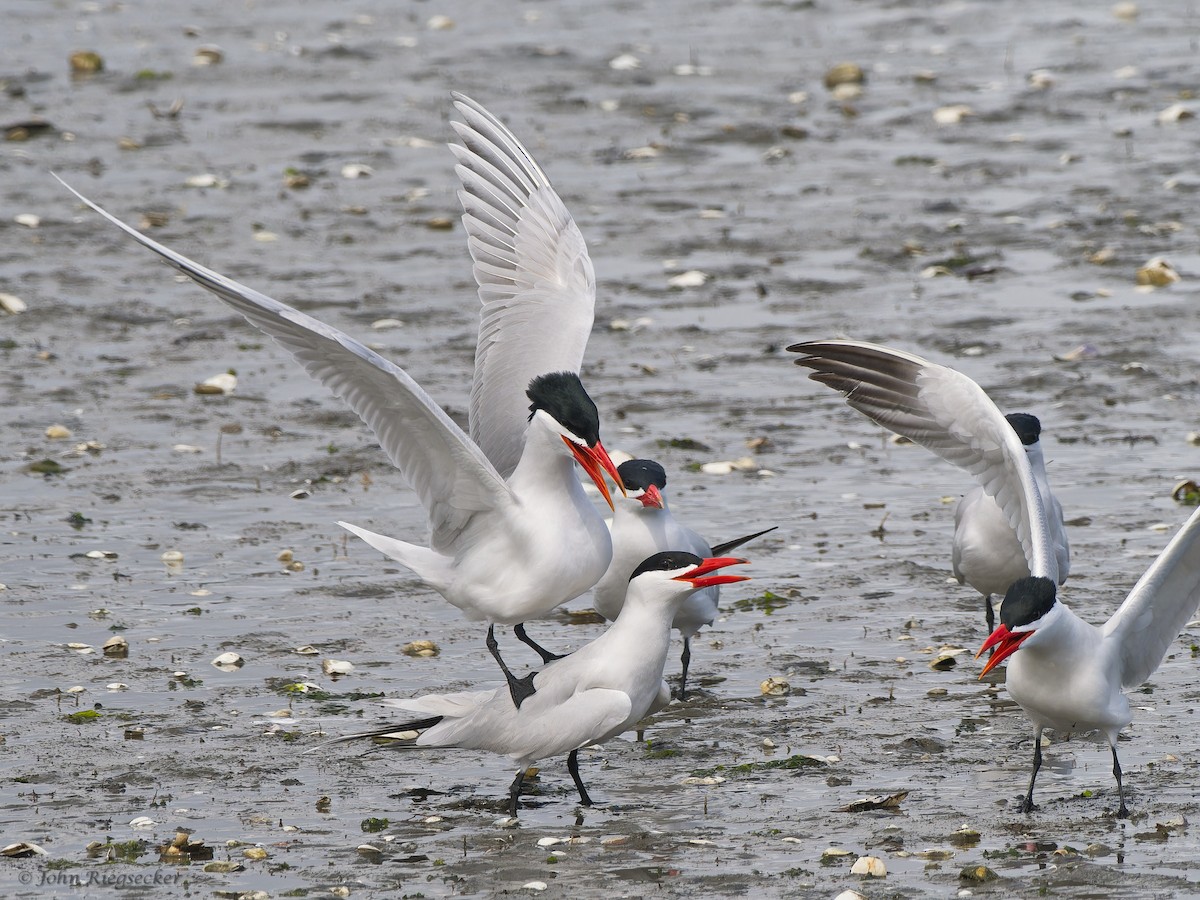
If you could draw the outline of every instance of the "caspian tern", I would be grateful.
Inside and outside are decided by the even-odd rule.
[[[530,155],[497,120],[469,99],[458,95],[455,105],[468,121],[454,125],[465,146],[456,147],[468,238],[483,305],[471,409],[471,440],[405,371],[339,331],[185,257],[136,231],[66,185],[79,199],[192,280],[212,292],[289,351],[308,372],[346,402],[375,433],[385,453],[419,495],[430,519],[431,542],[427,548],[339,522],[378,550],[404,564],[471,619],[517,625],[587,591],[605,572],[612,555],[607,527],[575,476],[577,460],[611,505],[603,471],[620,484],[614,465],[600,442],[598,413],[577,375],[592,322],[595,278],[578,228]]]
[[[980,484],[962,497],[956,509],[952,567],[960,583],[969,583],[985,597],[988,632],[995,626],[991,595],[1002,596],[1012,583],[1031,574],[1026,547],[1030,523],[1019,517],[1015,494],[1035,486],[1041,501],[1038,512],[1050,536],[1054,570],[1049,576],[1061,585],[1069,572],[1069,547],[1060,504],[1050,491],[1040,441],[1041,423],[1029,413],[1003,416],[985,392],[965,374],[902,351],[858,341],[822,341],[793,344],[787,350],[803,354],[795,364],[815,370],[808,377],[844,393],[848,404],[877,423],[920,444],[973,475]]]
[[[1036,564],[1031,566],[1034,574],[1011,585],[1000,610],[1001,623],[980,648],[979,655],[993,647],[995,651],[981,672],[981,678],[1000,662],[1008,658],[1006,688],[1035,726],[1033,769],[1021,811],[1032,812],[1034,784],[1042,762],[1041,737],[1047,727],[1061,733],[1099,731],[1110,744],[1119,796],[1118,818],[1128,817],[1116,745],[1119,732],[1133,720],[1125,691],[1138,687],[1157,670],[1174,640],[1200,605],[1200,513],[1197,509],[1136,584],[1123,603],[1101,628],[1083,621],[1058,599],[1055,583]],[[1048,532],[1034,528],[1033,541],[1041,545],[1040,559],[1052,558]],[[1026,502],[1037,503],[1037,495],[1026,495]]]
[[[534,692],[518,707],[505,689],[428,695],[409,700],[387,700],[388,705],[419,715],[420,719],[342,738],[334,742],[395,736],[394,748],[454,748],[484,750],[509,756],[520,767],[509,790],[509,812],[515,816],[526,769],[540,758],[568,754],[568,767],[584,807],[593,805],[578,771],[578,751],[583,747],[608,740],[669,703],[671,694],[663,678],[672,620],[685,600],[697,591],[743,580],[748,577],[713,572],[747,560],[731,558],[704,558],[688,552],[672,551],[653,554],[633,571],[621,615],[603,634],[568,656],[555,660],[531,675]]]
[[[616,620],[624,605],[630,575],[642,560],[654,552],[672,549],[685,550],[704,557],[723,556],[746,542],[772,531],[774,527],[712,547],[697,533],[679,522],[670,512],[665,495],[666,475],[664,468],[654,460],[632,459],[619,464],[618,469],[628,500],[615,504],[612,522],[613,559],[606,572],[593,589],[593,607],[608,621]],[[715,586],[693,593],[682,603],[671,624],[683,636],[682,669],[679,697],[686,700],[686,680],[691,656],[690,641],[704,625],[711,625],[718,612],[719,587]]]

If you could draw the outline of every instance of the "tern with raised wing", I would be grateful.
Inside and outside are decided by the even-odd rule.
[[[774,527],[723,543],[713,547],[700,535],[677,520],[670,511],[665,494],[666,471],[657,461],[632,458],[620,464],[617,469],[628,499],[616,502],[611,525],[613,557],[608,569],[593,590],[593,607],[608,621],[616,620],[624,605],[630,574],[649,554],[670,549],[686,550],[701,556],[722,556],[751,540],[772,531]],[[692,594],[682,603],[671,624],[683,636],[682,669],[679,698],[686,699],[686,685],[691,656],[690,641],[703,626],[712,624],[718,612],[719,587],[713,586]]]
[[[981,672],[981,678],[1000,662],[1008,658],[1006,688],[1035,726],[1033,768],[1021,811],[1033,812],[1033,789],[1042,761],[1041,737],[1047,728],[1063,733],[1098,731],[1110,744],[1119,800],[1118,817],[1128,817],[1117,750],[1118,733],[1133,720],[1126,692],[1142,685],[1160,665],[1171,645],[1200,605],[1200,513],[1197,509],[1134,587],[1120,607],[1101,628],[1081,620],[1058,598],[1055,582],[1034,564],[1034,574],[1011,585],[1000,610],[1001,623],[981,646],[978,656],[994,647],[995,651]],[[1050,558],[1049,534],[1035,527],[1033,540],[1042,544],[1041,559]]]
[[[608,529],[574,473],[578,461],[611,506],[603,472],[619,484],[616,469],[600,441],[598,412],[578,376],[593,317],[595,286],[591,263],[577,226],[529,153],[496,118],[470,99],[457,94],[455,105],[466,121],[453,124],[463,144],[455,146],[466,228],[482,305],[468,437],[404,370],[336,329],[191,260],[138,232],[68,186],[82,201],[189,278],[211,292],[284,347],[316,379],[345,401],[375,433],[383,450],[421,498],[430,522],[428,547],[340,524],[410,569],[472,619],[519,626],[525,621],[585,592],[604,574],[612,555]]]
[[[984,596],[988,631],[994,628],[993,594],[1003,597],[1010,584],[1031,574],[1023,536],[1031,525],[1020,517],[1015,493],[1037,487],[1045,527],[1050,536],[1055,582],[1062,585],[1069,573],[1069,547],[1061,506],[1050,490],[1040,441],[1041,425],[1036,417],[1022,413],[1004,416],[981,388],[963,373],[899,350],[859,341],[821,341],[793,344],[787,350],[802,354],[795,364],[814,370],[808,377],[842,392],[848,404],[880,425],[919,444],[974,476],[978,485],[961,498],[956,510],[952,556],[953,570],[960,583],[968,583]]]
[[[514,817],[527,768],[539,759],[566,754],[571,775],[583,806],[593,805],[578,770],[578,750],[618,735],[670,702],[670,692],[663,678],[672,621],[682,604],[697,591],[748,579],[718,571],[746,560],[731,558],[707,558],[681,551],[667,551],[650,556],[633,571],[621,615],[603,634],[568,656],[552,661],[530,676],[535,689],[519,707],[504,688],[485,691],[427,695],[408,700],[387,700],[389,705],[420,716],[415,720],[341,738],[337,742],[371,738],[398,738],[386,745],[397,749],[446,748],[484,750],[509,756],[519,767],[509,791],[509,811]]]

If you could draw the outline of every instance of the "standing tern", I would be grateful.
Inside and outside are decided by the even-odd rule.
[[[671,694],[663,678],[672,621],[685,601],[697,591],[744,580],[748,577],[713,572],[747,560],[726,557],[704,558],[681,550],[653,554],[633,571],[622,611],[605,633],[568,656],[552,661],[531,676],[536,690],[518,707],[504,689],[419,696],[415,699],[386,701],[389,705],[421,716],[416,720],[338,739],[342,742],[368,738],[396,737],[393,748],[452,748],[484,750],[509,756],[519,767],[509,791],[509,811],[514,817],[527,768],[540,758],[568,754],[568,768],[584,806],[593,805],[578,771],[578,752],[583,747],[608,740],[669,703]]]
[[[1006,687],[1034,725],[1034,762],[1027,793],[1021,802],[1021,811],[1032,812],[1034,784],[1042,762],[1041,739],[1046,728],[1065,733],[1098,731],[1107,739],[1112,752],[1113,774],[1118,786],[1120,819],[1128,816],[1117,749],[1118,733],[1133,720],[1125,691],[1138,687],[1157,670],[1174,640],[1200,605],[1200,513],[1197,509],[1136,584],[1123,603],[1101,628],[1081,620],[1057,598],[1055,581],[1035,565],[1033,575],[1015,582],[1008,590],[1000,611],[1001,623],[980,648],[979,655],[993,647],[995,651],[981,672],[980,678],[1008,657]],[[1042,544],[1041,558],[1052,559],[1048,532],[1035,529],[1035,539]],[[1037,495],[1026,495],[1027,502],[1036,503]]]
[[[584,492],[573,469],[577,460],[612,506],[602,472],[621,482],[600,440],[598,413],[577,375],[592,322],[595,278],[578,228],[530,155],[501,123],[468,98],[456,95],[456,106],[468,122],[454,125],[465,146],[455,146],[465,222],[483,307],[477,350],[470,439],[405,371],[339,331],[189,259],[148,238],[67,186],[79,199],[192,280],[212,292],[289,351],[308,372],[346,402],[375,433],[385,453],[419,495],[429,517],[431,534],[428,548],[338,523],[413,571],[471,619],[514,625],[526,641],[519,624],[587,591],[604,573],[611,558],[611,539],[600,515]]]
[[[957,371],[898,350],[858,341],[822,341],[793,344],[787,350],[803,354],[795,363],[814,370],[809,377],[844,393],[848,404],[882,426],[915,441],[955,465],[967,470],[980,483],[961,499],[956,509],[952,567],[960,583],[969,583],[985,597],[988,632],[995,626],[991,595],[1003,596],[1010,584],[1032,573],[1028,558],[1029,512],[1014,500],[1018,492],[1036,489],[1041,500],[1037,512],[1050,536],[1053,569],[1048,576],[1061,585],[1069,573],[1069,547],[1060,504],[1050,491],[1040,441],[1041,423],[1029,413],[1003,416],[985,392],[971,379]]]
[[[618,465],[618,472],[629,500],[615,504],[612,522],[613,559],[606,572],[593,589],[593,606],[608,621],[617,620],[625,602],[630,575],[647,556],[657,551],[681,549],[703,556],[722,556],[745,543],[771,531],[774,527],[712,547],[697,533],[679,522],[670,512],[665,495],[666,475],[664,468],[657,461],[633,458]],[[718,612],[719,587],[715,586],[696,592],[687,597],[674,616],[672,626],[683,636],[682,669],[679,698],[686,699],[686,682],[691,655],[689,642],[703,626],[712,624]]]

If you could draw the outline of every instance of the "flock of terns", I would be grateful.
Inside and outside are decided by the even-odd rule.
[[[395,748],[457,747],[508,755],[519,767],[509,792],[509,813],[515,816],[526,769],[540,758],[564,755],[583,806],[592,803],[578,770],[578,751],[627,730],[672,701],[664,673],[673,627],[684,637],[680,694],[685,693],[690,638],[717,615],[719,586],[747,579],[726,569],[747,561],[726,554],[758,533],[714,547],[671,515],[665,496],[666,472],[652,460],[630,460],[616,467],[600,440],[600,415],[578,376],[593,321],[595,278],[582,234],[537,162],[504,124],[475,101],[454,94],[458,191],[482,307],[467,435],[407,373],[349,336],[187,258],[139,233],[67,186],[87,205],[223,301],[281,346],[360,416],[420,498],[430,519],[428,547],[339,523],[376,549],[405,565],[470,619],[488,623],[486,645],[506,678],[502,688],[386,701],[407,714],[408,721],[339,740],[388,737]],[[1035,416],[1003,414],[966,375],[905,352],[856,341],[818,341],[789,346],[813,379],[843,393],[846,402],[883,427],[917,442],[974,477],[978,485],[957,506],[953,572],[985,597],[989,635],[978,654],[992,651],[983,674],[1007,659],[1007,689],[1035,727],[1033,770],[1020,810],[1031,812],[1044,732],[1099,732],[1110,742],[1119,796],[1118,817],[1128,816],[1116,746],[1118,732],[1133,720],[1125,693],[1150,677],[1200,602],[1200,510],[1194,513],[1108,621],[1100,628],[1080,620],[1057,596],[1070,567],[1061,507],[1048,486]],[[598,639],[559,657],[526,634],[523,623],[591,590],[596,610],[612,623]],[[513,674],[499,650],[494,626],[507,625],[542,658],[542,667],[520,678]],[[575,465],[579,464],[614,513],[609,525],[583,489]],[[995,626],[992,596],[1004,596]],[[621,491],[614,499],[605,476]]]

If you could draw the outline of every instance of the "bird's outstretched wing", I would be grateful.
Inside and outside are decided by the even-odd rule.
[[[986,393],[966,375],[908,353],[864,342],[848,341],[799,342],[786,349],[803,355],[795,363],[813,370],[809,377],[844,393],[848,404],[887,429],[915,441],[951,463],[969,472],[1005,513],[1022,546],[1032,574],[1059,581],[1055,550],[1047,523],[1045,507],[1019,437]]]
[[[441,542],[438,538],[457,533],[474,513],[511,502],[511,490],[481,451],[405,371],[345,334],[309,316],[195,262],[136,231],[58,179],[84,203],[201,286],[213,293],[291,353],[309,374],[346,402],[374,432],[384,452],[418,494],[429,515],[435,549]]]
[[[1125,688],[1134,688],[1146,681],[1161,663],[1168,649],[1200,604],[1200,508],[1191,516],[1156,560],[1138,581],[1126,599],[1104,626],[1105,637],[1115,637],[1121,653],[1122,683]]]
[[[595,279],[585,242],[575,222],[533,157],[502,122],[473,100],[455,92],[455,107],[465,121],[451,123],[462,144],[450,144],[462,186],[459,196],[482,307],[469,418],[471,436],[503,477],[509,477],[520,459],[528,416],[527,386],[535,376],[558,371],[579,372],[594,317]]]

